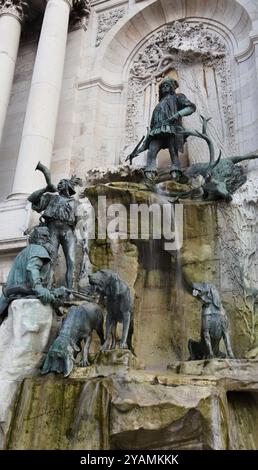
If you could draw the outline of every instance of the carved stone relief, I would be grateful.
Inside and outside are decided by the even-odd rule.
[[[230,307],[233,329],[237,326],[237,334],[241,335],[245,344],[246,350],[258,345],[258,311],[257,298],[252,291],[258,284],[258,264],[256,255],[258,239],[257,194],[255,175],[242,187],[234,197],[234,204],[227,206],[218,206],[217,213],[218,226],[217,249],[217,256],[220,260],[220,265],[221,287],[224,291],[224,298]]]
[[[0,15],[5,14],[11,14],[15,16],[22,22],[26,19],[29,7],[29,3],[28,1],[20,0],[0,0]]]
[[[223,155],[232,155],[235,150],[235,143],[233,109],[231,77],[230,64],[225,43],[216,33],[212,32],[202,23],[190,23],[177,21],[163,28],[151,36],[133,60],[129,71],[127,113],[125,137],[125,147],[121,160],[128,153],[128,149],[134,146],[137,142],[146,132],[146,128],[149,124],[152,111],[158,100],[158,83],[165,75],[173,73],[179,81],[180,87],[179,91],[186,94],[191,101],[195,102],[198,112],[188,118],[187,127],[200,129],[199,114],[213,117],[210,127],[210,132],[216,144],[217,150],[222,149]],[[201,161],[200,154],[206,151],[205,144],[189,139],[188,150],[192,162]]]
[[[96,47],[98,47],[101,42],[108,31],[124,16],[125,12],[125,7],[121,7],[112,10],[108,12],[100,14],[98,18],[98,25],[96,39]]]
[[[70,16],[70,26],[80,26],[84,20],[88,18],[91,10],[91,7],[90,0],[73,0],[73,7]]]

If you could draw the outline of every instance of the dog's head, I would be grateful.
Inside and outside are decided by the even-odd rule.
[[[107,286],[107,277],[105,274],[105,270],[101,270],[89,275],[89,281],[90,285],[94,287],[96,291],[103,293],[106,290]]]
[[[114,281],[118,280],[116,273],[108,269],[103,269],[93,274],[89,274],[89,280],[90,284],[94,287],[96,291],[102,294],[108,295],[112,294],[114,285]]]
[[[217,308],[221,308],[221,302],[219,294],[216,288],[213,284],[205,283],[193,283],[192,288],[192,292],[193,296],[198,298],[202,303],[208,305],[208,304],[212,304]]]
[[[65,377],[69,376],[72,371],[74,364],[74,351],[79,349],[74,345],[72,345],[68,337],[64,337],[60,334],[54,341],[50,348],[43,366],[42,373],[45,374],[51,372],[63,373]]]

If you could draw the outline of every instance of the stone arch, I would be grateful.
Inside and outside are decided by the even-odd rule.
[[[119,20],[116,24],[106,35],[98,48],[88,76],[87,81],[82,82],[82,88],[95,87],[95,98],[98,104],[95,114],[95,124],[91,146],[91,152],[94,157],[94,163],[101,162],[106,166],[118,163],[121,156],[121,149],[125,147],[125,128],[129,69],[133,59],[137,53],[150,37],[163,27],[177,21],[201,22],[214,34],[218,35],[227,47],[230,65],[235,119],[235,139],[236,143],[235,152],[246,152],[255,150],[258,146],[258,136],[256,130],[258,123],[258,102],[257,69],[255,54],[254,23],[247,10],[243,5],[247,0],[154,0],[147,3],[143,2],[137,3],[136,8]],[[250,114],[250,105],[257,103]],[[112,116],[107,113],[112,109]]]
[[[131,58],[127,72],[127,104],[124,153],[128,153],[135,144],[146,131],[150,121],[152,112],[158,100],[158,83],[165,75],[175,74],[180,86],[179,91],[187,95],[189,99],[197,105],[197,113],[186,119],[186,126],[195,129],[201,129],[200,115],[213,118],[209,124],[209,132],[216,146],[217,154],[222,150],[223,156],[234,152],[236,147],[235,140],[234,109],[232,95],[232,83],[230,59],[231,53],[231,44],[198,19],[182,19],[163,26],[147,38],[144,43]],[[208,159],[206,144],[198,139],[189,139],[181,164],[187,165],[189,158],[192,163]],[[163,151],[163,164],[168,165],[170,160],[167,151]],[[144,164],[144,155],[136,160],[138,164]]]
[[[123,74],[130,61],[130,58],[146,39],[163,25],[171,23],[177,20],[186,19],[198,19],[206,23],[230,43],[231,43],[232,51],[236,58],[244,56],[252,53],[253,49],[252,39],[250,37],[250,33],[252,29],[252,21],[246,9],[237,0],[154,0],[147,4],[139,5],[139,10],[136,14],[135,10],[130,14],[122,18],[106,36],[101,45],[98,51],[98,55],[93,72],[103,69],[106,82],[120,84]]]

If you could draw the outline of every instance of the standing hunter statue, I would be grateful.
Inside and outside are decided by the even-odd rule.
[[[184,94],[174,93],[178,86],[178,82],[171,78],[166,78],[159,84],[159,102],[153,111],[150,128],[146,137],[143,137],[126,159],[131,165],[133,160],[142,152],[148,149],[147,158],[147,165],[144,170],[145,184],[150,190],[164,196],[173,198],[172,202],[182,199],[224,200],[228,202],[232,201],[232,194],[240,188],[247,180],[246,169],[237,164],[239,163],[258,158],[257,152],[241,156],[222,157],[222,150],[220,150],[219,156],[215,159],[215,148],[212,140],[207,131],[208,123],[211,119],[200,115],[202,122],[202,131],[182,127],[182,117],[190,115],[196,111],[196,107]],[[181,173],[178,151],[183,151],[184,144],[189,136],[204,140],[207,144],[209,152],[209,162],[194,163]],[[156,187],[160,182],[168,180],[167,170],[157,176],[156,165],[156,156],[161,149],[168,149],[171,157],[170,177],[180,183],[189,184],[189,191],[164,191]]]
[[[76,184],[82,186],[82,181],[74,176],[70,179],[61,179],[56,188],[52,183],[49,171],[46,167],[39,162],[36,168],[44,174],[47,184],[45,188],[35,191],[27,198],[32,204],[32,209],[42,214],[40,218],[41,224],[47,226],[50,234],[50,239],[55,251],[55,257],[61,244],[65,257],[67,270],[66,271],[66,282],[68,289],[72,289],[75,258],[76,237],[74,232],[77,221],[77,202],[74,198]]]
[[[168,149],[170,154],[171,162],[171,176],[176,179],[181,173],[178,153],[183,151],[184,144],[187,138],[182,125],[182,117],[190,115],[196,111],[196,106],[183,94],[174,92],[179,86],[178,82],[174,79],[167,77],[159,84],[159,102],[156,106],[153,112],[149,131],[142,144],[138,144],[136,148],[127,158],[130,162],[142,152],[148,149],[147,158],[147,165],[144,172],[156,172],[156,158],[160,149]]]

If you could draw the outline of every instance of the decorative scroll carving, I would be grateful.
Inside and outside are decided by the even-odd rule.
[[[199,54],[203,57],[221,57],[225,56],[226,50],[226,46],[216,34],[212,35],[202,23],[193,24],[193,25],[177,21],[153,35],[148,41],[143,51],[140,52],[134,62],[131,69],[131,74],[142,79],[149,79],[160,76],[170,69],[171,64],[175,59],[175,55],[179,55],[176,61],[191,60],[193,55]]]
[[[11,14],[17,17],[22,23],[27,17],[29,7],[29,3],[28,1],[20,0],[0,0],[0,15],[7,14]]]
[[[180,83],[184,82],[184,77],[190,74],[190,69],[196,64],[200,64],[200,69],[210,69],[215,77],[213,81],[219,80],[220,93],[219,97],[223,123],[225,129],[227,145],[231,147],[231,152],[235,144],[232,91],[231,82],[231,70],[225,43],[216,33],[212,32],[202,23],[191,23],[176,21],[152,35],[139,52],[132,63],[129,74],[126,132],[125,145],[126,149],[141,138],[149,119],[142,127],[142,110],[144,93],[148,90],[149,97],[152,93],[152,98],[148,97],[150,109],[154,107],[153,96],[159,80],[171,71],[175,71]],[[197,84],[192,97],[194,101],[198,86]]]
[[[88,18],[91,10],[91,7],[90,0],[73,0],[73,7],[70,16],[70,24],[74,26],[79,25],[83,22],[81,21],[85,18]]]
[[[98,20],[98,26],[96,40],[96,48],[100,44],[107,32],[124,16],[125,12],[125,7],[121,7],[112,10],[108,12],[100,14]]]

